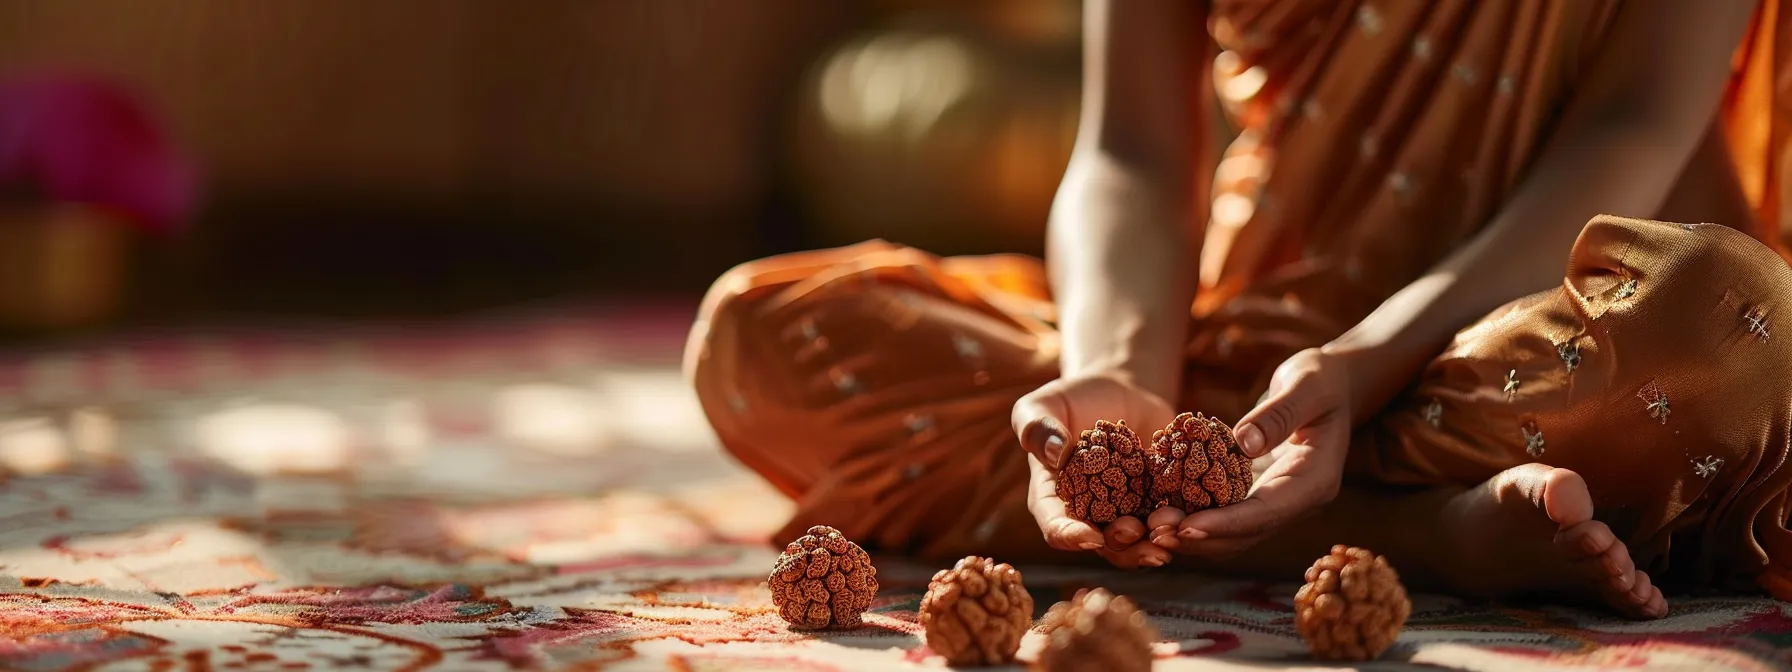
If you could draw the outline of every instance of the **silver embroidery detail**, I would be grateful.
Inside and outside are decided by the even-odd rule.
[[[1568,373],[1573,373],[1579,365],[1581,361],[1581,356],[1579,346],[1571,341],[1566,341],[1557,345],[1557,352],[1559,357],[1563,362]]]
[[[1697,460],[1693,460],[1692,462],[1695,473],[1701,478],[1710,479],[1721,469],[1724,464],[1724,459],[1708,455]]]
[[[1762,342],[1769,340],[1770,330],[1765,311],[1758,308],[1753,308],[1744,317],[1748,324],[1747,329],[1748,333],[1754,335]]]
[[[1514,94],[1516,89],[1516,83],[1515,78],[1509,75],[1503,75],[1497,80],[1496,87],[1499,94],[1508,96]]]
[[[1507,375],[1502,390],[1506,395],[1509,402],[1513,399],[1522,382],[1517,377],[1517,373],[1515,369],[1511,369]]]
[[[1525,447],[1527,454],[1535,458],[1540,457],[1545,453],[1545,442],[1544,437],[1540,429],[1536,428],[1534,424],[1528,424],[1520,429],[1525,441]]]
[[[1619,287],[1614,297],[1618,299],[1625,299],[1635,294],[1638,286],[1638,281],[1633,278],[1625,280]]]
[[[1441,418],[1443,411],[1443,406],[1439,400],[1433,398],[1425,408],[1423,414],[1425,421],[1433,427],[1437,428],[1441,426]]]
[[[1383,20],[1379,12],[1369,5],[1361,5],[1355,15],[1356,23],[1365,35],[1372,37],[1379,35],[1383,28]]]
[[[819,331],[813,320],[805,320],[801,325],[801,332],[804,338],[811,341],[816,340],[819,336]]]
[[[855,395],[863,391],[861,384],[854,374],[837,368],[829,370],[829,375],[836,389],[845,394]]]
[[[1421,36],[1414,39],[1411,45],[1412,55],[1421,60],[1428,60],[1432,52],[1432,45],[1430,40],[1426,37]]]
[[[1388,182],[1389,187],[1397,193],[1401,195],[1406,195],[1412,192],[1416,188],[1416,184],[1411,175],[1405,172],[1394,172],[1389,175]]]
[[[979,542],[986,541],[993,537],[998,528],[998,522],[994,517],[978,525],[974,532],[975,537]]]
[[[1366,159],[1375,157],[1379,151],[1379,142],[1377,137],[1373,134],[1365,134],[1361,139],[1359,143],[1359,152],[1361,157]]]
[[[904,424],[911,434],[920,434],[930,429],[934,426],[934,416],[928,415],[910,414],[904,418]]]
[[[961,358],[970,359],[983,357],[984,351],[981,343],[975,339],[961,334],[953,334],[952,339],[954,349]]]
[[[1668,396],[1664,393],[1660,392],[1656,392],[1653,398],[1648,401],[1646,409],[1650,416],[1659,420],[1661,424],[1665,425],[1671,413]]]
[[[1472,86],[1478,81],[1478,72],[1473,66],[1463,63],[1456,63],[1452,68],[1452,73],[1455,77],[1466,85]]]

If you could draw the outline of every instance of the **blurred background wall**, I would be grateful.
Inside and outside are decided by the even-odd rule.
[[[45,272],[119,281],[112,307],[61,320],[0,319],[28,329],[184,319],[215,314],[383,315],[451,312],[568,296],[693,300],[716,275],[735,263],[776,252],[883,237],[947,253],[1038,251],[1046,208],[1069,150],[1076,112],[1078,6],[1073,0],[525,0],[0,0],[0,76],[77,73],[114,81],[148,107],[198,175],[198,207],[174,235],[120,234],[118,245],[44,243],[46,204],[27,196],[4,200],[0,249],[1,282],[24,288]]]

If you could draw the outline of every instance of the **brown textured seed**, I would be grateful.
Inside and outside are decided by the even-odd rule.
[[[1410,613],[1411,604],[1397,574],[1384,557],[1362,548],[1338,545],[1306,571],[1305,582],[1295,596],[1295,624],[1299,633],[1307,642],[1314,657],[1324,660],[1362,661],[1377,657],[1393,643]]]
[[[1031,626],[1033,601],[1023,584],[1020,573],[1008,564],[997,564],[987,558],[967,556],[950,569],[938,571],[933,577],[919,607],[919,620],[924,629],[927,646],[953,666],[1006,664],[1013,661],[1022,637]]]
[[[1122,419],[1118,424],[1101,419],[1093,429],[1083,431],[1070,458],[1058,475],[1059,496],[1066,502],[1068,515],[1076,519],[1104,525],[1122,516],[1144,516],[1150,513],[1145,506],[1147,489],[1146,458],[1138,436]]]
[[[1048,639],[1033,668],[1046,672],[1066,672],[1084,670],[1100,670],[1104,672],[1142,672],[1151,669],[1153,657],[1151,647],[1158,635],[1145,616],[1129,598],[1116,596],[1104,589],[1080,591],[1072,600],[1055,604],[1042,620],[1041,629]]]
[[[773,602],[782,618],[798,629],[854,628],[861,624],[862,613],[869,607],[878,587],[876,572],[867,553],[832,527],[816,526],[808,529],[806,534],[787,545],[777,561],[768,580]]]
[[[1239,448],[1231,428],[1218,420],[1196,413],[1182,413],[1164,428],[1155,432],[1148,454],[1150,477],[1149,503],[1155,508],[1169,506],[1188,512],[1229,505],[1244,499],[1254,479],[1250,460]]]

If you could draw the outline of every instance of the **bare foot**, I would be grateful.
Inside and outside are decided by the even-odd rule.
[[[1569,593],[1600,601],[1628,617],[1649,619],[1666,615],[1666,601],[1645,572],[1636,568],[1625,546],[1605,524],[1593,519],[1593,503],[1584,480],[1575,472],[1540,464],[1527,464],[1504,471],[1480,486],[1453,497],[1442,517],[1445,538],[1454,540],[1458,555],[1448,579],[1464,592],[1492,595],[1530,592]]]

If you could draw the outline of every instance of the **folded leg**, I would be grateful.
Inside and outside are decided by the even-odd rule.
[[[798,511],[780,536],[791,537],[810,525],[828,524],[876,549],[943,557],[975,551],[1014,557],[1052,557],[1024,505],[1026,464],[1007,421],[1015,400],[1056,376],[1057,344],[1042,269],[1036,261],[1015,257],[944,259],[888,243],[872,242],[851,247],[790,255],[746,264],[724,275],[707,297],[687,350],[686,370],[725,448],[797,501]]]
[[[1589,223],[1576,244],[1563,286],[1516,301],[1464,330],[1403,397],[1360,433],[1351,452],[1354,477],[1392,485],[1473,485],[1526,462],[1568,469],[1584,477],[1599,519],[1610,525],[1642,568],[1655,575],[1704,585],[1782,581],[1792,558],[1792,536],[1786,531],[1789,432],[1792,424],[1792,333],[1775,333],[1792,307],[1792,271],[1774,252],[1740,232],[1717,225],[1685,225],[1602,216]]]

